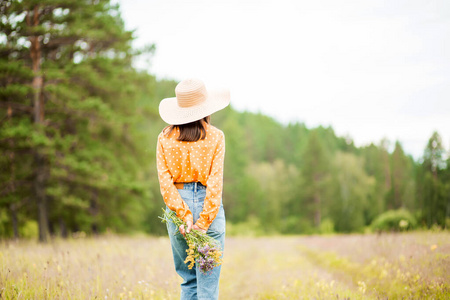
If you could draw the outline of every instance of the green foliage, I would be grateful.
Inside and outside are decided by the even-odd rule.
[[[157,100],[148,98],[151,93],[145,82],[157,82],[153,76],[135,71],[130,64],[136,52],[131,48],[132,34],[125,29],[117,7],[104,0],[93,3],[82,1],[49,1],[4,2],[1,7],[4,16],[0,22],[4,29],[1,50],[0,69],[4,75],[0,76],[0,99],[8,104],[0,106],[0,111],[3,117],[0,129],[1,151],[6,154],[0,162],[2,169],[1,177],[2,189],[8,196],[1,206],[7,208],[19,218],[19,223],[13,225],[10,217],[7,226],[16,226],[28,219],[32,220],[39,214],[39,223],[44,235],[48,223],[51,233],[57,235],[82,230],[88,233],[102,231],[108,228],[121,232],[125,232],[143,227],[145,216],[155,208],[145,202],[152,200],[150,178],[155,180],[157,174],[141,166],[152,165],[153,157],[146,153],[155,136],[147,135],[147,128],[142,127],[144,116],[139,111]],[[30,96],[37,96],[43,102],[42,121],[36,121],[36,113],[30,103]],[[18,37],[31,40],[37,38],[41,52],[36,52],[30,45],[21,43]],[[31,88],[34,81],[40,75],[42,84],[37,92]],[[26,16],[33,17],[31,24]],[[162,90],[160,94],[167,94],[167,90]]]
[[[341,232],[345,232],[360,231],[365,224],[365,217],[364,212],[369,208],[369,194],[375,182],[374,178],[367,175],[363,168],[363,159],[351,153],[337,152],[334,159],[334,168],[333,185],[332,189],[336,192],[331,197],[333,199],[329,207],[330,211],[329,213],[335,221],[335,229]]]
[[[273,234],[275,232],[266,232],[263,228],[260,219],[254,216],[250,216],[247,221],[234,223],[228,222],[227,223],[226,231],[228,236],[246,236],[251,237],[267,235]]]
[[[10,220],[6,210],[5,209],[1,209],[3,210],[0,210],[0,237],[9,237],[13,234],[11,234],[10,224]]]
[[[38,236],[38,224],[36,221],[32,220],[27,220],[24,225],[20,227],[20,236],[24,238],[37,238]]]
[[[417,205],[422,215],[421,221],[429,227],[436,225],[441,227],[445,227],[446,218],[450,217],[450,160],[444,161],[444,155],[445,151],[442,145],[441,138],[437,132],[434,132],[428,143],[424,153],[423,162],[420,167],[419,165],[416,180],[418,198]]]
[[[391,210],[384,213],[380,215],[372,222],[371,226],[373,230],[380,231],[402,231],[416,229],[417,227],[417,221],[415,217],[408,211],[404,209],[400,209],[398,210]]]
[[[310,222],[317,228],[319,227],[323,216],[325,206],[328,199],[326,195],[331,174],[330,161],[331,154],[328,148],[325,147],[324,142],[320,137],[320,133],[319,130],[314,130],[309,134],[307,145],[302,155],[303,162],[301,171],[302,179],[302,186],[304,201],[304,210],[307,216],[310,216]]]
[[[329,218],[322,220],[322,221],[319,228],[319,232],[322,234],[331,234],[335,233],[335,227],[334,222],[330,219]]]

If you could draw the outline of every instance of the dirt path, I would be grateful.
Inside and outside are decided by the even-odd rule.
[[[313,263],[301,250],[303,244],[300,239],[289,237],[279,237],[275,238],[231,238],[227,239],[225,262],[222,271],[222,282],[228,284],[221,284],[221,296],[225,299],[292,299],[293,295],[297,299],[301,299],[302,295],[306,298],[322,298],[339,290],[342,294],[357,294],[352,284],[339,279],[331,272]]]
[[[229,283],[220,289],[225,300],[238,295],[238,299],[324,299],[330,298],[345,299],[382,299],[403,298],[408,299],[421,298],[448,299],[450,294],[450,234],[446,232],[435,233],[431,232],[418,232],[414,233],[370,235],[302,236],[303,237],[228,238],[227,243],[226,262],[223,268],[223,282]]]

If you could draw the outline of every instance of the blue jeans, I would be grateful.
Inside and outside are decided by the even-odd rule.
[[[211,273],[203,274],[198,268],[197,263],[191,270],[184,262],[187,256],[186,249],[188,249],[187,243],[181,234],[177,234],[178,228],[172,222],[168,222],[167,227],[171,243],[176,272],[182,277],[183,281],[181,285],[181,295],[180,299],[184,300],[191,299],[218,299],[219,289],[219,281],[221,266],[214,268]],[[206,194],[206,187],[199,183],[185,183],[183,189],[178,190],[180,195],[189,207],[193,215],[194,225],[203,209],[203,205]],[[222,251],[224,250],[225,234],[225,215],[222,202],[219,211],[216,217],[209,228],[207,234],[215,239],[220,243]]]

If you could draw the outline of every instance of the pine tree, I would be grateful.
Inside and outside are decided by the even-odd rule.
[[[95,232],[110,227],[123,230],[133,223],[140,222],[138,211],[143,207],[142,197],[149,196],[143,176],[138,177],[140,161],[148,145],[136,143],[140,134],[134,128],[137,120],[135,116],[137,99],[143,91],[135,83],[152,78],[145,74],[139,74],[130,66],[136,51],[131,48],[132,33],[125,30],[117,7],[106,0],[94,1],[58,1],[52,0],[3,1],[0,8],[3,16],[1,24],[5,42],[1,46],[1,74],[8,74],[1,81],[1,108],[9,117],[1,128],[2,150],[11,155],[1,161],[5,169],[14,170],[6,181],[8,185],[6,196],[10,207],[16,207],[28,199],[34,199],[38,218],[40,240],[46,242],[49,230],[54,233],[58,228],[65,235],[69,226],[70,231],[83,230]],[[15,188],[22,180],[26,189]]]
[[[384,164],[383,164],[386,153],[384,149],[373,144],[371,144],[362,150],[362,155],[364,158],[364,162],[365,170],[367,174],[375,179],[375,182],[372,188],[369,192],[368,199],[368,205],[365,214],[366,224],[370,224],[376,216],[380,214],[385,211],[386,204],[385,203],[385,197],[388,192],[385,178],[386,174]]]
[[[391,175],[392,182],[391,186],[390,199],[388,199],[389,205],[392,209],[396,209],[403,208],[413,209],[414,203],[414,194],[411,192],[414,190],[413,173],[413,168],[412,164],[410,160],[404,153],[400,143],[397,140],[394,151],[391,157]]]
[[[444,181],[446,165],[444,158],[445,149],[443,148],[441,138],[437,132],[434,132],[431,137],[425,149],[422,166],[423,170],[423,180],[420,184],[422,185],[422,191],[421,207],[424,220],[429,227],[435,224],[445,227],[448,205],[448,197],[446,191],[446,182]]]
[[[330,175],[330,156],[319,137],[317,130],[312,130],[309,136],[306,148],[303,154],[303,165],[301,171],[304,182],[303,181],[304,198],[308,204],[308,205],[313,217],[312,222],[316,227],[319,227],[322,219],[322,212],[324,204],[327,186],[327,181]]]

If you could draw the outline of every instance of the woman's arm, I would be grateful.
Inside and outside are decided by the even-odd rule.
[[[157,160],[157,164],[158,176],[160,185],[161,193],[163,197],[164,201],[168,208],[175,212],[177,216],[186,222],[192,224],[193,220],[193,216],[188,206],[181,197],[173,182],[172,176],[168,168],[166,160],[164,154],[164,150],[160,141],[162,132],[158,138],[156,156]]]
[[[204,202],[203,210],[200,214],[200,216],[195,225],[196,225],[202,229],[207,230],[215,218],[219,210],[221,203],[222,198],[223,182],[223,170],[224,166],[225,146],[225,138],[222,131],[215,151],[213,159],[210,173],[209,177],[207,181],[206,196]]]

